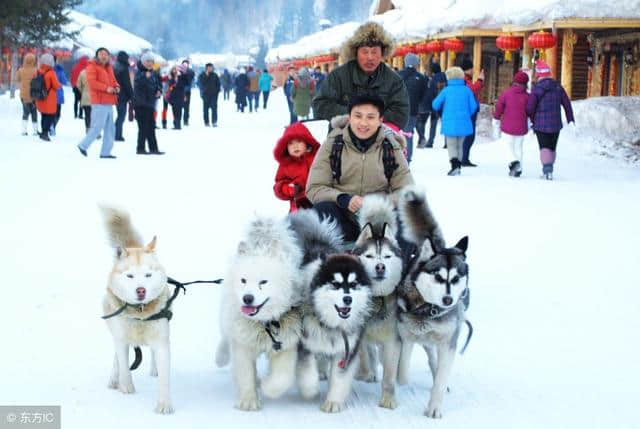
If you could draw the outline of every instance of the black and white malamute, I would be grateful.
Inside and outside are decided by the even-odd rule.
[[[455,356],[459,334],[464,323],[471,327],[466,319],[465,312],[469,304],[468,269],[466,254],[468,243],[468,237],[462,238],[454,247],[446,248],[439,228],[428,206],[424,193],[413,188],[402,191],[399,207],[404,226],[405,238],[419,247],[419,256],[413,261],[407,276],[398,290],[398,329],[402,342],[402,349],[398,380],[402,385],[408,381],[408,371],[412,345],[416,343],[422,345],[428,356],[433,382],[430,399],[424,415],[433,418],[442,418],[442,402]]]
[[[329,361],[329,390],[325,401],[321,408],[324,412],[337,412],[341,411],[350,392],[353,379],[358,366],[357,354],[370,311],[371,303],[371,283],[368,276],[358,258],[347,254],[329,255],[321,264],[310,285],[309,297],[303,311],[301,350],[298,363],[298,383],[301,394],[306,398],[313,398],[318,392],[319,375],[317,357],[326,357]]]

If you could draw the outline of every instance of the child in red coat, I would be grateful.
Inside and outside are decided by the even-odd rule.
[[[299,121],[286,128],[284,134],[278,141],[274,149],[274,156],[279,165],[275,179],[274,192],[277,198],[290,201],[290,213],[302,208],[311,208],[312,204],[306,197],[305,191],[309,171],[320,145],[305,126]]]

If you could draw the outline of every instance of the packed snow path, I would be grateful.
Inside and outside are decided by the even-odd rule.
[[[447,177],[448,161],[439,136],[435,149],[416,150],[412,168],[416,181],[426,186],[428,198],[450,244],[469,234],[471,306],[468,314],[476,330],[466,354],[456,358],[440,422],[422,416],[432,387],[425,354],[414,348],[410,385],[398,388],[398,408],[393,411],[377,407],[381,385],[356,382],[345,412],[330,416],[319,411],[321,400],[304,401],[294,389],[278,400],[264,399],[261,413],[235,411],[231,370],[214,367],[214,351],[219,335],[219,285],[194,285],[176,300],[171,324],[173,416],[153,414],[157,392],[156,379],[148,376],[149,352],[134,375],[135,395],[124,395],[107,387],[113,356],[112,338],[101,318],[101,301],[112,259],[97,205],[107,201],[129,209],[134,223],[148,241],[157,233],[159,255],[169,274],[182,281],[223,277],[246,223],[254,213],[287,214],[288,203],[274,199],[272,187],[276,166],[271,151],[289,116],[281,90],[271,94],[268,111],[239,114],[233,102],[220,99],[219,128],[204,128],[198,94],[193,92],[191,125],[181,131],[157,130],[159,145],[165,156],[135,156],[136,123],[125,122],[125,142],[114,144],[115,160],[98,159],[100,141],[93,144],[86,159],[75,148],[85,131],[82,120],[74,120],[70,102],[65,104],[58,132],[51,143],[20,135],[20,104],[3,96],[0,100],[0,158],[3,300],[0,322],[3,351],[0,358],[0,404],[62,405],[63,428],[107,428],[136,426],[145,428],[206,427],[323,427],[347,424],[356,427],[524,428],[637,428],[637,390],[640,365],[637,336],[640,329],[640,291],[638,284],[640,221],[640,172],[637,167],[587,154],[569,131],[561,133],[555,178],[552,182],[540,180],[537,146],[533,136],[526,137],[523,178],[507,177],[508,151],[503,142],[476,143],[471,157],[480,167],[463,169],[462,177]],[[326,133],[326,123],[313,123],[313,132],[319,139]]]

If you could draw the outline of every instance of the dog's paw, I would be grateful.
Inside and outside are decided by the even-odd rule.
[[[152,377],[156,377],[158,376],[158,372],[156,367],[152,367],[150,370],[149,375]]]
[[[257,397],[246,397],[248,398],[243,398],[238,401],[235,406],[238,409],[244,411],[257,411],[261,409],[262,405],[260,401]]]
[[[261,388],[264,395],[270,398],[278,398],[287,391],[290,386],[286,383],[280,378],[275,376],[269,375],[264,378],[261,383]]]
[[[430,418],[439,419],[443,418],[442,417],[442,413],[440,407],[440,406],[431,405],[431,403],[427,408],[424,413],[424,415]]]
[[[369,383],[374,383],[378,381],[376,374],[372,371],[364,372],[360,372],[360,371],[355,375],[355,379],[358,380]]]
[[[341,412],[344,408],[344,403],[331,401],[328,400],[324,402],[324,403],[321,407],[322,412],[332,413],[336,413]]]
[[[174,412],[174,408],[169,400],[159,400],[157,404],[155,410],[156,413],[161,414],[171,414]]]
[[[110,379],[107,386],[111,389],[118,389],[119,385],[118,380],[117,378],[110,378]]]
[[[389,392],[383,392],[382,397],[378,405],[383,408],[391,409],[395,409],[397,407],[397,403],[396,398],[394,394]]]
[[[129,381],[128,383],[118,383],[118,390],[123,393],[126,394],[130,394],[135,393],[135,389],[133,383]]]

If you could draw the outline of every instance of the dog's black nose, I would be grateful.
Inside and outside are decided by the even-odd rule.
[[[344,296],[343,299],[344,304],[346,305],[350,305],[352,302],[352,297],[350,296]]]
[[[375,266],[376,273],[384,273],[386,268],[384,264],[380,263]]]
[[[443,297],[443,303],[448,306],[449,305],[451,305],[453,301],[452,297],[448,296],[444,296],[446,297]]]
[[[254,300],[254,296],[249,294],[243,296],[243,301],[246,305],[250,305],[252,304]]]

